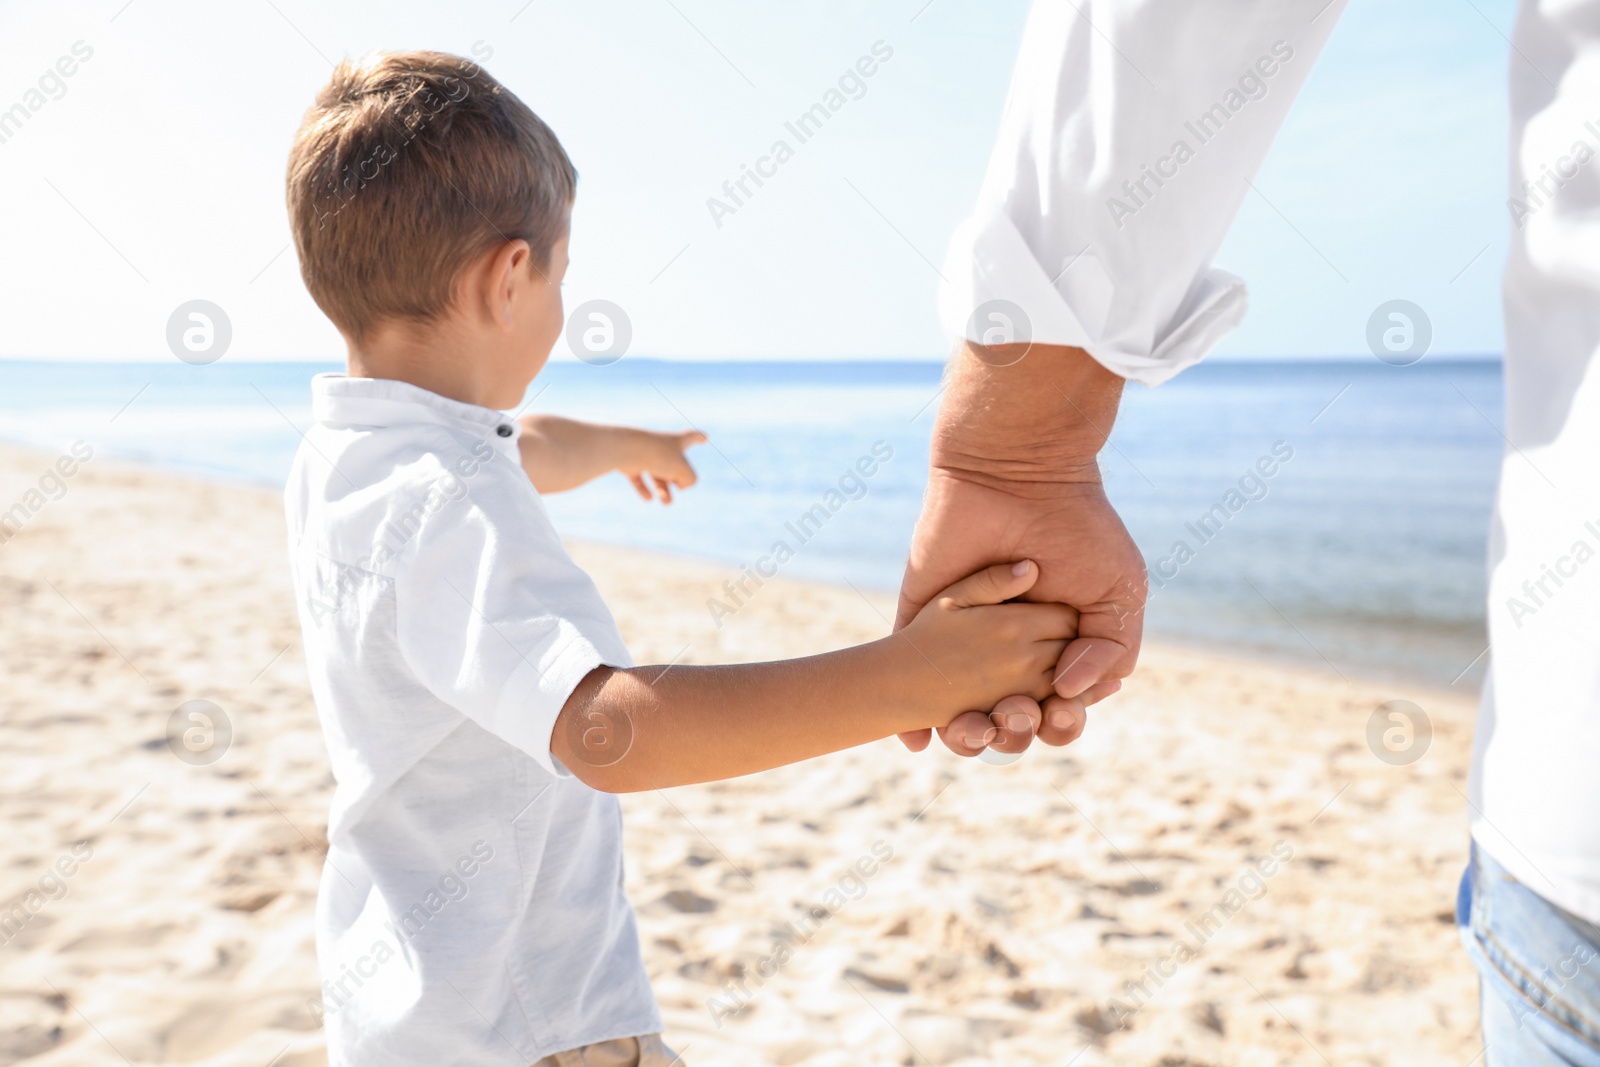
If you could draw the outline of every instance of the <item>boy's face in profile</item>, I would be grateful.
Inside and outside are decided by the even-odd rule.
[[[564,325],[562,285],[569,261],[567,235],[563,235],[551,248],[549,263],[541,272],[536,265],[522,267],[513,272],[513,312],[506,363],[508,385],[517,397],[509,407],[521,402],[522,392],[544,367]]]

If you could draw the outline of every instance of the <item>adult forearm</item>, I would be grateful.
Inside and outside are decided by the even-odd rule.
[[[797,660],[729,666],[652,666],[627,669],[599,668],[583,680],[565,705],[553,732],[550,751],[578,777],[596,789],[626,792],[724,779],[761,771],[866,743],[905,730],[931,725],[941,701],[924,700],[934,670],[917,659],[902,635],[864,645]]]
[[[1115,420],[1124,380],[1102,366],[1081,349],[1048,345],[983,347],[968,344],[959,349],[947,370],[947,389],[933,433],[931,460],[935,472],[1022,494],[1036,487],[1100,481],[1096,461]]]
[[[1039,736],[1051,744],[1066,744],[1082,729],[1081,708],[1109,694],[1134,665],[1139,644],[1145,581],[1141,556],[1103,493],[1097,459],[1114,423],[1124,381],[1080,349],[1036,344],[1000,347],[963,346],[952,360],[932,444],[930,476],[919,521],[914,532],[897,612],[897,626],[907,625],[944,583],[963,573],[1005,558],[1027,557],[1039,562],[1041,577],[1027,599],[1068,604],[1079,612],[1079,633],[1064,653],[1055,676],[1056,696],[1080,701],[1072,708],[1046,708],[1046,723]],[[954,751],[968,755],[981,748],[993,725],[987,715],[961,715],[940,731]],[[1012,752],[1027,744],[1028,734],[1004,722],[999,747]],[[913,750],[927,744],[926,732],[902,735]]]

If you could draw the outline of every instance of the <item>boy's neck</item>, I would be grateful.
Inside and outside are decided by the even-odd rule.
[[[347,373],[350,377],[375,378],[402,381],[455,401],[485,407],[496,407],[492,400],[505,390],[492,373],[494,361],[447,323],[423,325],[388,323],[375,327],[359,341],[347,336]]]

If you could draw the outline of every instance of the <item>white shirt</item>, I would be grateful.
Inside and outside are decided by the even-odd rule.
[[[311,683],[337,783],[317,911],[317,939],[330,1067],[405,1063],[504,1066],[602,1040],[658,1032],[662,1021],[644,970],[633,913],[624,895],[620,807],[615,797],[590,789],[553,759],[548,744],[555,719],[576,684],[598,665],[631,666],[629,654],[592,580],[569,558],[519,460],[516,423],[497,412],[449,400],[402,382],[320,375],[313,382],[314,423],[297,455],[285,493],[292,567]]]
[[[1154,386],[1198,360],[1242,318],[1247,300],[1244,283],[1210,265],[1267,150],[1344,5],[1336,0],[1121,0],[1111,3],[1036,0],[1027,23],[1004,117],[976,210],[952,240],[940,295],[941,319],[952,334],[990,343],[1011,340],[1078,346],[1119,375]],[[1522,0],[1515,28],[1511,66],[1512,238],[1504,282],[1507,439],[1489,546],[1490,667],[1478,716],[1469,805],[1472,834],[1486,850],[1535,892],[1592,922],[1600,922],[1600,469],[1600,117],[1600,26],[1593,2]]]

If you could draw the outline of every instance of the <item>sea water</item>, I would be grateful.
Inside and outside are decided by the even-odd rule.
[[[1212,361],[1156,389],[1129,387],[1101,467],[1108,491],[1152,572],[1148,630],[1168,638],[1296,660],[1349,675],[1379,673],[1469,689],[1484,670],[1484,544],[1502,443],[1501,369],[1497,361],[1428,359],[1404,369],[1369,360]],[[898,585],[926,477],[929,437],[940,394],[941,365],[931,362],[672,362],[629,357],[609,367],[553,363],[530,388],[526,410],[667,429],[698,427],[711,439],[692,454],[702,481],[668,509],[644,504],[618,474],[547,502],[564,535],[699,557],[725,564],[732,579],[745,567],[888,592]],[[302,363],[137,364],[0,361],[0,437],[52,450],[82,438],[101,455],[229,481],[281,486],[310,418],[308,380],[333,365]]]

